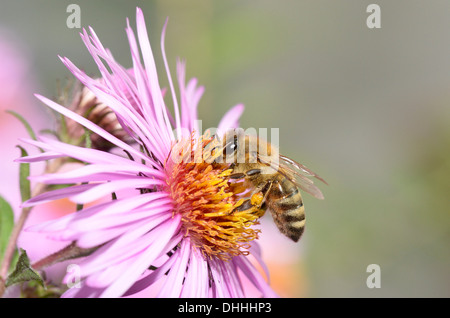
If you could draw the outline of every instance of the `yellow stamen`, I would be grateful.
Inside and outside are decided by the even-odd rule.
[[[245,190],[241,185],[229,183],[228,178],[232,171],[226,165],[213,162],[219,151],[204,151],[208,149],[214,149],[214,139],[204,136],[199,138],[195,148],[195,138],[178,142],[172,149],[171,156],[177,156],[177,160],[168,159],[165,166],[167,174],[167,188],[172,197],[174,204],[174,213],[180,213],[182,217],[182,228],[186,236],[190,236],[192,243],[207,257],[217,257],[223,260],[228,260],[237,255],[247,255],[250,241],[258,238],[259,230],[252,227],[264,213],[255,206],[243,211],[236,211],[236,208],[242,205],[244,200],[237,196]],[[204,152],[202,160],[198,160],[199,146]]]

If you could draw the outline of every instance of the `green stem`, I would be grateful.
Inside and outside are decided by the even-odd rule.
[[[77,246],[75,241],[70,244],[62,249],[40,260],[31,265],[32,268],[39,271],[43,269],[56,263],[71,259],[87,256],[94,252],[99,247],[87,248],[81,248]]]
[[[13,256],[17,244],[17,240],[30,213],[33,207],[22,208],[22,210],[18,220],[15,224],[11,233],[6,249],[5,249],[3,262],[1,263],[0,270],[0,298],[4,293],[6,288],[5,283],[8,272]],[[60,167],[66,162],[67,158],[59,158],[47,164],[45,171],[45,173],[53,173],[59,170]],[[47,185],[40,183],[35,186],[32,193],[32,197],[44,193],[47,189]]]
[[[0,278],[2,278],[0,282],[0,296],[2,295],[1,290],[2,292],[2,287],[1,287],[4,283],[4,278],[6,278],[14,252],[16,248],[16,243],[22,229],[32,209],[31,207],[23,208],[18,220],[15,224],[10,236],[4,255],[4,259],[0,268]]]

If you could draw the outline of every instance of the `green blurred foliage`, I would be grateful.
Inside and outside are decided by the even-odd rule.
[[[169,17],[165,46],[172,72],[175,76],[175,57],[187,59],[187,76],[196,76],[207,89],[198,109],[204,128],[214,126],[229,107],[242,102],[247,106],[241,122],[243,127],[279,127],[281,152],[303,163],[326,179],[331,186],[324,187],[325,201],[319,201],[305,195],[308,218],[306,237],[299,243],[307,246],[303,257],[307,263],[309,296],[318,297],[340,296],[369,297],[450,296],[449,214],[450,138],[450,38],[449,1],[377,1],[382,11],[382,29],[370,30],[365,26],[367,1],[246,1],[149,1],[80,1],[83,27],[91,25],[119,62],[132,66],[125,34],[126,16],[133,25],[136,4],[143,8],[160,74],[164,74],[159,43],[163,22]],[[57,58],[57,54],[71,58],[78,66],[95,75],[96,70],[78,35],[79,30],[68,29],[65,25],[67,5],[74,1],[11,1],[0,4],[0,28],[7,29],[21,39],[34,62],[36,75],[43,95],[52,96],[56,90],[56,80],[71,76]],[[372,290],[366,287],[366,267],[372,263],[381,265],[381,288]]]

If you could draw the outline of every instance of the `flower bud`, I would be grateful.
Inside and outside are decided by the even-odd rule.
[[[90,121],[107,131],[119,139],[125,142],[130,143],[134,142],[134,139],[130,137],[120,124],[113,110],[105,104],[99,101],[92,91],[91,91],[86,87],[79,84],[74,86],[71,100],[63,101],[63,104],[68,106],[72,111],[86,118]],[[86,129],[79,123],[69,118],[65,118],[66,134],[70,143],[78,145],[86,146]],[[98,135],[94,133],[90,134],[91,148],[108,151],[115,146],[111,143]]]

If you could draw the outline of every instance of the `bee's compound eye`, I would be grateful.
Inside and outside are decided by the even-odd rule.
[[[236,151],[237,147],[237,145],[233,143],[229,143],[231,144],[227,145],[226,150],[225,148],[226,154],[232,154]]]
[[[234,137],[233,141],[229,142],[226,146],[224,150],[224,155],[226,156],[234,154],[236,151],[238,146],[237,143],[237,137]]]

